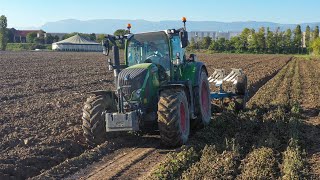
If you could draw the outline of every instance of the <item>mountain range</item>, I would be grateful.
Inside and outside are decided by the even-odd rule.
[[[180,21],[169,20],[165,21],[157,21],[135,20],[113,19],[108,19],[86,20],[87,21],[72,19],[67,19],[54,22],[49,22],[38,28],[43,30],[47,32],[56,33],[69,33],[73,32],[88,33],[112,33],[118,29],[126,29],[127,24],[130,23],[132,26],[132,32],[143,32],[163,30],[173,28],[177,29],[183,26],[183,23]],[[264,27],[270,27],[272,31],[279,27],[281,30],[285,30],[289,28],[294,29],[298,24],[283,24],[271,22],[242,21],[236,22],[228,22],[206,21],[188,21],[186,25],[188,31],[204,31],[239,32],[246,28],[251,28],[258,29],[263,26]],[[301,23],[302,31],[305,31],[306,26],[309,25],[313,29],[316,25],[320,26],[320,22],[316,22],[312,23]]]

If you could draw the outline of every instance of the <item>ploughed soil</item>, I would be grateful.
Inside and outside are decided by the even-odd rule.
[[[307,158],[310,170],[309,174],[317,180],[320,176],[320,105],[320,69],[320,60],[308,60],[301,58],[295,58],[281,70],[276,77],[271,80],[265,85],[254,95],[249,104],[265,105],[268,104],[299,104],[301,113],[304,118],[304,122],[307,128],[304,131],[302,140],[307,142],[304,148],[307,152],[309,158]]]
[[[82,106],[87,96],[87,92],[104,89],[113,89],[113,72],[107,72],[106,57],[99,53],[26,52],[0,52],[0,154],[0,179],[9,179],[44,178],[51,177],[62,178],[74,173],[91,163],[100,159],[106,163],[99,168],[104,171],[111,172],[107,176],[118,178],[135,177],[143,177],[150,171],[146,167],[152,167],[160,161],[169,150],[159,147],[159,138],[158,134],[140,136],[132,134],[127,134],[122,137],[115,138],[95,148],[91,148],[86,145],[82,133],[81,124]],[[199,54],[198,59],[206,63],[209,73],[212,74],[215,68],[225,68],[227,72],[232,68],[242,68],[248,76],[250,96],[254,95],[257,90],[291,60],[291,56],[264,55]],[[95,177],[85,170],[81,170],[75,178],[86,177]],[[110,171],[109,166],[118,168],[115,172]],[[100,171],[96,169],[89,172]],[[135,176],[130,172],[136,172]]]

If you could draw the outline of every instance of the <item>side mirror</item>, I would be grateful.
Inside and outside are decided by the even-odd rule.
[[[179,36],[181,40],[181,48],[183,48],[187,47],[188,43],[188,35],[187,31],[183,30],[182,29],[179,33]]]
[[[103,54],[107,56],[109,55],[109,41],[107,40],[105,41],[104,39],[101,44],[102,44],[103,50]]]

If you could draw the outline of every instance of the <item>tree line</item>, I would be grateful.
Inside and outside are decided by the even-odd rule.
[[[229,40],[225,38],[213,39],[209,37],[205,37],[201,40],[192,38],[190,42],[187,50],[191,51],[199,49],[210,50],[216,52],[246,53],[259,53],[282,54],[307,54],[311,52],[320,55],[320,49],[319,26],[316,26],[313,30],[308,26],[306,27],[305,32],[304,45],[303,42],[303,35],[300,24],[294,30],[288,29],[285,31],[281,31],[279,27],[274,31],[272,31],[268,28],[262,27],[257,31],[254,29],[245,28],[238,36],[234,36]],[[11,31],[7,29],[7,19],[3,14],[0,18],[0,50],[5,50],[8,42],[13,42],[13,35]],[[50,34],[44,35],[38,37],[36,32],[32,32],[27,35],[26,39],[27,43],[46,44],[50,44],[60,40],[58,36],[53,36]],[[65,34],[61,40],[66,39],[77,34],[79,34],[89,40],[100,42],[105,38],[105,34],[99,34],[98,37],[95,33],[87,34],[74,32],[74,33]],[[123,29],[119,29],[114,32],[114,35],[124,35],[128,33],[128,30]],[[123,48],[123,45],[119,44],[120,48]]]
[[[201,40],[199,40],[192,38],[189,44],[188,50],[193,51],[191,50],[201,49],[210,50],[216,52],[246,53],[259,53],[282,54],[307,54],[311,51],[317,51],[319,45],[317,44],[319,37],[319,26],[316,26],[312,32],[310,26],[307,26],[305,32],[305,42],[303,45],[303,35],[300,24],[294,30],[288,29],[285,31],[281,31],[279,27],[274,31],[272,31],[268,28],[262,27],[257,31],[254,29],[245,28],[238,36],[234,36],[229,40],[225,38],[213,39],[209,37],[205,37]]]

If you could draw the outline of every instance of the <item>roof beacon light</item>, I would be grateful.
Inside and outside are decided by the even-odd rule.
[[[185,25],[187,20],[186,17],[182,17],[182,21],[184,24],[184,28],[186,31],[186,25]]]
[[[129,23],[127,26],[127,28],[129,32],[130,35],[131,24]]]

